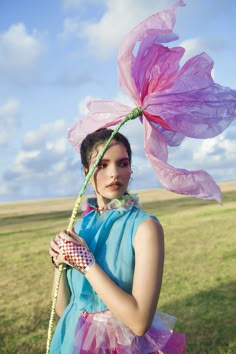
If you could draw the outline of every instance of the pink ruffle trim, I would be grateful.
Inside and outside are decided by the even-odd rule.
[[[173,329],[175,322],[175,318],[166,314],[158,312],[155,315],[151,328],[142,336],[137,336],[126,326],[120,321],[114,317],[110,311],[103,311],[105,312],[93,313],[84,312],[79,319],[75,333],[75,339],[74,343],[73,354],[156,354],[181,354],[185,353],[186,343],[185,335],[180,333],[174,333]]]

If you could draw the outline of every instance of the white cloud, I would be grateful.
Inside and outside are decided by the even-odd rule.
[[[202,140],[197,139],[185,138],[181,145],[173,148],[169,148],[169,154],[168,163],[177,168],[184,168],[188,170],[200,170],[202,169],[206,171],[217,181],[235,180],[236,174],[236,140],[235,142],[236,125],[232,124],[225,132],[215,138]]]
[[[183,59],[185,61],[193,56],[198,54],[206,50],[205,44],[205,40],[198,38],[190,38],[192,39],[188,39],[181,42],[180,45],[181,46],[185,48],[185,53]]]
[[[220,39],[212,38],[191,38],[181,42],[180,45],[181,46],[185,48],[185,52],[183,57],[181,61],[181,65],[182,64],[192,57],[201,53],[204,52],[213,57],[215,53],[222,51],[226,46],[226,41]],[[213,72],[214,74],[214,69]]]
[[[22,140],[22,145],[24,150],[31,150],[37,148],[39,148],[46,144],[47,146],[47,140],[51,139],[50,140],[51,145],[53,143],[52,142],[58,134],[64,134],[65,136],[65,121],[62,119],[47,123],[46,124],[42,124],[37,130],[38,131],[30,131],[26,133]]]
[[[100,20],[98,23],[88,23],[84,28],[84,35],[88,40],[90,46],[95,53],[102,57],[108,57],[119,45],[123,37],[127,33],[142,20],[151,15],[160,8],[161,2],[160,0],[158,6],[156,0],[150,0],[149,2],[145,2],[142,0],[122,0],[118,1],[114,0],[106,0],[107,11]],[[162,1],[166,5],[168,1]]]
[[[232,163],[235,167],[236,163],[236,141],[234,140],[226,139],[223,134],[219,136],[212,139],[208,139],[202,142],[198,150],[193,153],[193,159],[198,162],[204,165],[210,166],[216,168],[222,168],[230,163]]]
[[[51,141],[46,143],[46,149],[49,151],[53,151],[54,149],[55,153],[56,153],[60,155],[64,154],[66,151],[66,149],[67,141],[65,137],[62,137],[55,142],[51,142]]]
[[[176,167],[183,168],[190,170],[195,170],[202,169],[206,171],[217,181],[235,180],[236,174],[236,144],[235,137],[236,125],[232,124],[225,132],[215,138],[202,140],[186,138],[181,145],[181,146],[170,150],[169,159],[169,163]]]
[[[77,18],[73,17],[66,17],[63,22],[63,30],[60,34],[59,36],[65,40],[71,36],[79,34],[81,30],[81,24]]]
[[[26,173],[31,172],[30,164],[29,162],[37,159],[40,155],[40,150],[34,150],[30,151],[21,151],[16,155],[15,162],[11,171],[17,174],[22,174]]]
[[[39,34],[35,31],[31,34],[27,33],[24,23],[19,23],[10,26],[5,32],[0,33],[0,73],[2,77],[8,80],[15,82],[19,82],[23,83],[31,81],[32,79],[36,77],[40,59],[43,50],[43,46],[39,38]]]
[[[6,145],[15,133],[19,126],[20,122],[20,104],[18,100],[14,99],[9,99],[1,105],[0,106],[0,145]]]
[[[11,167],[4,172],[1,183],[0,194],[7,194],[9,199],[12,197],[16,199],[40,197],[61,196],[70,195],[78,192],[79,184],[81,183],[81,179],[79,159],[73,154],[72,158],[66,136],[65,122],[61,119],[56,121],[41,125],[36,131],[31,131],[26,133],[23,139],[22,150],[17,153]]]
[[[65,19],[64,26],[63,36],[66,37],[73,35],[85,38],[88,42],[90,48],[94,54],[102,58],[105,58],[112,54],[115,49],[117,49],[124,35],[140,22],[152,14],[169,6],[174,1],[168,0],[160,0],[157,4],[157,0],[149,0],[147,3],[142,0],[104,0],[106,10],[97,22],[81,22],[74,17]]]
[[[78,102],[78,108],[79,116],[85,116],[88,112],[87,104],[88,104],[91,99],[95,99],[94,97],[90,96],[85,96],[83,99]]]

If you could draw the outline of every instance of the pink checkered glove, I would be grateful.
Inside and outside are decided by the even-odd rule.
[[[89,269],[95,262],[94,256],[85,243],[85,245],[81,244],[68,240],[65,239],[59,236],[58,236],[56,241],[60,250],[60,251],[64,256],[67,263],[74,268],[75,268],[85,275]]]

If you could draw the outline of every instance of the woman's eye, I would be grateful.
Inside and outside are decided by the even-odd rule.
[[[127,162],[121,162],[120,165],[120,167],[128,167],[129,165],[129,163]]]
[[[97,167],[100,169],[104,169],[106,166],[106,164],[102,163],[100,163],[100,165],[99,163]]]

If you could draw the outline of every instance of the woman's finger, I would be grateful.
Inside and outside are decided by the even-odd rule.
[[[61,238],[65,240],[71,240],[71,237],[69,233],[65,230],[61,231],[60,231],[58,235],[56,236],[56,240],[57,242],[58,238]]]
[[[60,254],[53,252],[50,248],[49,252],[51,256],[52,260],[52,262],[55,266],[57,269],[62,263],[64,264],[71,265],[65,260],[65,256],[61,254]]]
[[[52,239],[50,242],[50,245],[52,249],[54,249],[58,254],[60,251],[58,245],[56,241],[56,239]]]
[[[55,240],[57,241],[55,242],[58,242],[59,238],[69,241],[70,241],[80,244],[84,244],[84,240],[73,231],[67,232],[69,231],[63,230],[65,231],[61,231],[57,236]]]
[[[49,249],[49,253],[51,257],[55,257],[60,253],[58,252],[54,249],[51,247]]]
[[[72,230],[71,232],[70,230],[70,235],[72,239],[73,240],[80,244],[84,244],[84,241],[82,237],[81,237]]]

